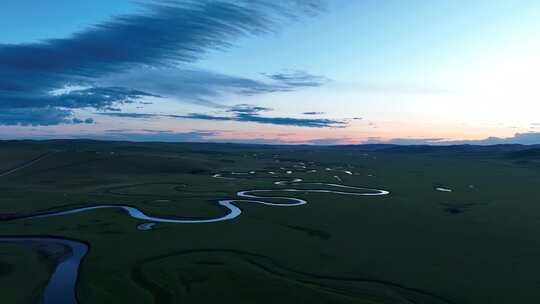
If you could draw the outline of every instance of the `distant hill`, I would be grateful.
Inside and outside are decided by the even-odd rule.
[[[426,153],[433,152],[456,153],[484,153],[488,152],[497,153],[506,153],[526,150],[532,147],[534,148],[538,146],[531,146],[516,144],[499,144],[497,145],[450,145],[446,146],[424,145],[398,146],[390,147],[383,150],[389,152],[412,153]]]
[[[30,147],[68,150],[98,150],[109,149],[129,151],[143,151],[148,149],[170,151],[182,148],[212,151],[213,150],[228,150],[232,151],[240,149],[259,149],[278,150],[282,149],[293,150],[340,150],[374,152],[395,153],[407,153],[414,154],[423,153],[469,155],[487,155],[494,156],[499,155],[511,158],[540,158],[540,144],[536,145],[507,144],[489,145],[412,145],[378,144],[338,145],[321,146],[317,145],[278,145],[256,144],[224,143],[180,142],[176,143],[168,142],[141,142],[119,141],[106,141],[79,139],[58,139],[56,140],[10,140],[0,141],[0,148]]]

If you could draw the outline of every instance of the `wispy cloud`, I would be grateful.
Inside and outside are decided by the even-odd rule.
[[[280,73],[272,74],[264,73],[262,74],[271,79],[285,84],[291,87],[314,87],[319,86],[329,81],[327,78],[320,76],[310,74],[303,71],[293,71],[295,72]]]
[[[168,142],[203,142],[207,141],[218,133],[211,131],[200,131],[178,132],[163,130],[143,130],[143,132],[139,131],[121,130],[110,130],[102,134],[94,134],[83,136],[88,139],[111,140],[143,141]]]
[[[164,116],[170,116],[168,115],[151,114],[147,113],[135,113],[115,112],[105,112],[103,113],[98,113],[96,114],[107,116],[125,118],[152,118]]]
[[[287,19],[293,19],[301,15],[315,13],[323,9],[321,2],[316,0],[278,2],[265,0],[255,2],[242,0],[204,1],[186,1],[159,1],[144,4],[144,13],[119,16],[110,21],[95,25],[68,38],[52,39],[37,43],[13,45],[0,45],[0,111],[20,113],[3,120],[3,124],[44,124],[65,123],[72,118],[72,109],[87,107],[101,108],[147,96],[155,96],[169,93],[175,97],[211,102],[208,98],[229,90],[243,94],[289,90],[301,86],[313,86],[312,82],[307,81],[303,84],[289,79],[276,80],[276,84],[207,72],[177,71],[179,77],[186,74],[196,75],[195,81],[176,90],[170,86],[171,81],[180,79],[167,75],[180,63],[189,63],[197,61],[209,51],[227,49],[236,38],[251,35],[258,35],[274,31]],[[142,70],[146,72],[154,71],[161,77],[156,77],[153,85],[143,86],[144,75],[136,77],[132,74]],[[85,88],[59,94],[50,93],[66,86],[81,86]],[[31,115],[24,116],[23,111],[30,111]],[[45,114],[57,116],[44,119]]]
[[[102,78],[95,84],[99,86],[132,87],[137,88],[145,92],[151,92],[155,95],[176,99],[182,101],[212,106],[219,106],[219,101],[222,96],[231,94],[244,96],[248,96],[278,92],[288,92],[297,90],[303,87],[312,87],[313,84],[302,86],[298,84],[293,85],[279,80],[271,81],[264,79],[252,79],[244,77],[229,75],[206,70],[197,69],[175,68],[155,68],[142,67]]]
[[[115,117],[140,118],[147,119],[149,118],[164,117],[180,119],[188,119],[214,121],[226,121],[249,122],[278,125],[323,128],[327,127],[334,128],[341,128],[347,126],[347,123],[343,121],[323,118],[309,118],[277,117],[271,117],[261,116],[259,112],[264,112],[272,110],[268,108],[255,106],[245,104],[241,104],[232,107],[226,111],[233,114],[229,116],[208,114],[200,113],[192,113],[184,115],[164,114],[129,113],[111,112],[103,112],[97,114]]]

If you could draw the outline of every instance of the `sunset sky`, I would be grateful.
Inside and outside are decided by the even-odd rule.
[[[3,0],[0,14],[0,139],[88,138],[118,140],[169,141],[206,141],[293,144],[355,144],[362,143],[437,144],[460,143],[540,143],[540,62],[540,2],[511,0],[437,1],[353,1],[339,0],[253,1],[241,0],[207,1],[49,0]]]

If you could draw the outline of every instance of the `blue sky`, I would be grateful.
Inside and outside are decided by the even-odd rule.
[[[540,138],[536,133],[540,120],[536,117],[540,110],[535,80],[540,76],[540,3],[533,1],[333,1],[312,0],[283,2],[231,0],[217,1],[100,1],[59,0],[40,2],[27,0],[5,1],[0,14],[0,44],[0,138],[117,138],[139,140],[218,141],[272,143],[348,143],[383,142],[440,144],[454,142],[491,143],[495,141],[533,143]]]

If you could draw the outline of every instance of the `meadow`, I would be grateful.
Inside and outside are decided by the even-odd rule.
[[[107,142],[67,141],[0,141],[0,237],[43,236],[77,240],[89,245],[89,249],[80,267],[76,290],[79,303],[266,303],[540,303],[540,243],[537,238],[540,231],[540,170],[538,148],[516,147],[475,148],[471,147],[438,148],[358,146],[331,147]],[[0,287],[4,303],[37,303],[55,267],[55,255],[34,244],[23,245],[0,241]],[[156,217],[191,219],[216,218],[228,211],[215,202],[225,199],[238,199],[237,191],[255,189],[276,190],[267,196],[284,196],[304,199],[308,204],[286,208],[243,202],[235,203],[243,213],[235,219],[221,222],[185,224],[157,223],[149,230],[136,229],[143,222],[118,209],[97,209],[74,214],[28,219],[29,215],[103,204],[129,205]],[[302,179],[305,184],[298,183],[296,189],[314,189],[309,183],[326,183],[316,189],[332,189],[331,184],[389,190],[390,194],[379,196],[358,196],[306,191],[288,192],[290,185],[275,182]]]

